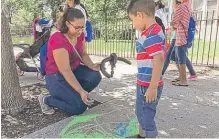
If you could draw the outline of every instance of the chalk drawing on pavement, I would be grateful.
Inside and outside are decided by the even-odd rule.
[[[126,120],[121,121],[117,122],[110,121],[107,123],[98,122],[98,120],[99,120],[105,116],[109,115],[115,112],[127,109],[128,108],[121,108],[123,109],[119,109],[113,110],[107,113],[101,114],[90,114],[73,117],[75,118],[64,127],[59,135],[63,138],[111,138],[118,138],[130,136],[134,135],[138,133],[138,129],[137,118],[133,117]],[[126,119],[125,117],[124,115],[124,119]]]

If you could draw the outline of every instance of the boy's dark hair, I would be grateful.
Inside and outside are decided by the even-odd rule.
[[[156,4],[154,5],[158,6],[159,9],[161,9],[165,8],[165,6],[161,1],[161,0],[158,1],[154,3]]]
[[[68,32],[68,28],[66,24],[66,21],[71,22],[75,20],[76,19],[84,19],[84,16],[82,12],[81,11],[81,10],[73,8],[68,8],[64,13],[62,17],[61,16],[60,21],[61,19],[59,29],[61,33],[66,33]]]
[[[155,14],[155,2],[152,0],[131,0],[128,6],[127,11],[128,14],[136,15],[138,11],[139,12],[142,12],[149,16],[154,16]]]

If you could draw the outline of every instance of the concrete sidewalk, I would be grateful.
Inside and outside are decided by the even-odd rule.
[[[44,128],[29,135],[25,136],[25,138],[37,138],[41,137],[46,138],[56,138],[61,137],[65,138],[69,137],[74,138],[81,138],[88,137],[86,138],[111,137],[123,137],[138,133],[137,124],[134,112],[135,104],[135,79],[136,67],[118,63],[115,72],[115,77],[110,80],[105,78],[104,77],[99,87],[103,90],[99,93],[93,93],[93,97],[98,101],[104,103],[86,111],[83,115],[70,117],[64,120]],[[184,138],[184,137],[203,138],[219,137],[219,88],[218,84],[219,80],[219,76],[210,76],[200,75],[198,81],[189,81],[190,87],[180,87],[172,86],[170,82],[174,76],[173,72],[169,72],[165,78],[165,85],[162,97],[157,108],[157,115],[156,119],[159,133],[159,137]],[[95,61],[101,61],[99,59],[94,57]]]

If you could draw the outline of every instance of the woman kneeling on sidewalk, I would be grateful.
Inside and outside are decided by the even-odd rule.
[[[40,95],[39,100],[42,111],[45,114],[52,114],[55,112],[53,107],[56,107],[72,114],[77,115],[83,113],[91,103],[89,99],[89,93],[99,84],[101,80],[101,76],[99,71],[100,67],[99,64],[94,64],[88,55],[85,50],[85,44],[84,29],[85,21],[83,13],[79,10],[74,8],[68,8],[65,12],[61,20],[60,31],[53,34],[50,38],[48,44],[47,56],[46,69],[46,86],[49,91],[49,95]],[[82,66],[81,61],[84,61]]]

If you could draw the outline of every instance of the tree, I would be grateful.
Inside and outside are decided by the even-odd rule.
[[[1,8],[3,9],[1,13],[1,27],[2,31],[1,32],[1,62],[2,60],[1,69],[1,73],[2,77],[1,84],[2,87],[1,92],[2,97],[1,100],[2,109],[5,113],[10,114],[15,114],[23,110],[23,108],[27,105],[22,97],[22,95],[18,77],[17,75],[16,68],[15,59],[13,53],[12,41],[10,31],[8,19],[6,17],[4,9],[4,0],[1,0]]]
[[[82,3],[84,3],[92,21],[97,23],[101,21],[105,21],[107,19],[108,21],[112,21],[112,22],[116,19],[122,19],[127,18],[127,14],[126,11],[127,5],[129,1],[130,0],[83,0]]]
[[[129,0],[83,0],[82,3],[86,5],[85,6],[90,16],[90,19],[95,29],[99,28],[101,36],[104,38],[105,42],[107,42],[110,38],[111,35],[114,39],[115,36],[113,32],[115,32],[113,28],[116,28],[116,24],[120,21],[125,25],[129,23],[127,14],[126,10],[127,6]],[[101,25],[101,30],[100,28]]]
[[[10,9],[12,13],[12,24],[17,25],[31,25],[34,18],[38,17],[42,18],[51,19],[55,19],[59,7],[61,3],[61,0],[8,0],[7,5]]]
[[[57,15],[56,16],[59,7],[61,4],[61,0],[47,0],[47,5],[50,7],[51,11],[51,17],[52,19],[56,19]]]

